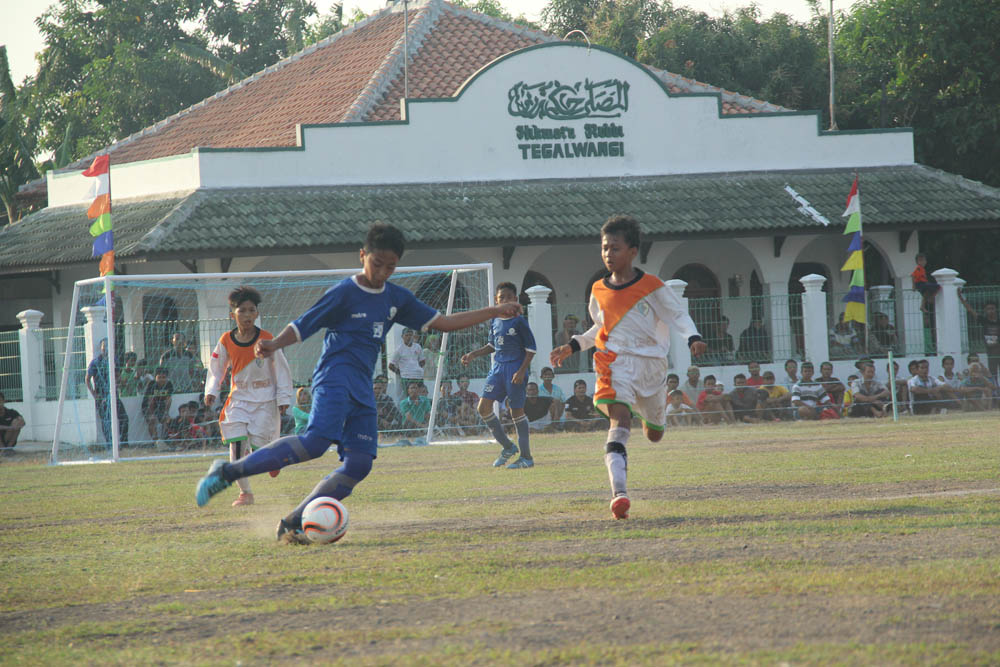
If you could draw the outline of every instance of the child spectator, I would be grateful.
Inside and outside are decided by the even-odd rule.
[[[880,418],[885,416],[891,400],[890,391],[885,385],[875,379],[875,369],[873,364],[868,364],[862,367],[862,375],[860,379],[854,381],[851,386],[851,405],[848,412],[849,417],[873,417]]]
[[[722,419],[731,424],[735,422],[730,403],[724,393],[722,385],[717,384],[715,376],[710,374],[704,378],[704,390],[699,394],[696,404],[696,408],[702,416],[704,423],[718,424]]]
[[[493,464],[495,468],[504,466],[509,458],[518,453],[518,448],[507,436],[494,412],[494,401],[509,399],[510,413],[515,427],[520,448],[520,458],[506,466],[513,469],[534,467],[530,447],[529,421],[523,409],[526,396],[525,385],[531,361],[535,354],[535,340],[527,322],[522,315],[507,319],[495,319],[491,321],[489,341],[482,347],[462,356],[461,363],[466,366],[476,358],[495,352],[494,363],[484,386],[484,392],[478,406],[478,411],[484,422],[503,449]],[[505,282],[497,286],[495,300],[497,305],[517,303],[517,288],[513,283]]]
[[[748,423],[756,423],[760,422],[759,411],[759,390],[755,387],[749,386],[745,375],[739,373],[734,376],[734,388],[729,394],[729,398],[732,412],[736,420]]]
[[[975,362],[969,366],[969,376],[962,382],[961,393],[964,400],[965,409],[976,411],[989,409],[991,405],[993,386],[986,378],[984,365]]]
[[[674,427],[691,425],[697,422],[698,414],[696,410],[686,402],[687,398],[683,391],[676,388],[668,392],[668,402],[666,408],[666,417],[669,424]]]
[[[759,387],[765,385],[765,380],[760,374],[760,363],[756,361],[750,361],[748,364],[748,371],[749,375],[746,379],[746,385],[753,387]]]
[[[301,387],[296,390],[296,403],[291,407],[290,411],[295,422],[294,431],[297,434],[305,432],[308,422],[311,410],[312,397],[310,390],[306,387]]]
[[[762,374],[765,384],[761,386],[759,397],[761,405],[761,415],[763,419],[775,421],[788,420],[792,419],[791,406],[791,393],[788,388],[775,382],[775,376],[773,372],[767,371]]]
[[[373,382],[373,391],[377,416],[377,428],[378,432],[395,431],[399,429],[403,419],[394,401],[387,391],[388,378],[384,375],[378,375]]]
[[[167,423],[174,390],[173,384],[168,378],[168,370],[164,367],[158,367],[154,373],[154,381],[148,384],[142,400],[141,408],[151,440],[155,441],[161,438],[161,427]]]
[[[820,367],[820,376],[818,380],[830,396],[833,405],[835,409],[840,410],[843,405],[844,395],[846,388],[844,384],[836,377],[832,376],[833,366],[831,362],[825,360]]]
[[[917,266],[911,274],[913,282],[913,288],[922,295],[921,309],[924,313],[929,312],[933,297],[940,291],[940,286],[933,277],[928,275],[926,270],[927,258],[923,253],[918,253],[915,258]]]
[[[911,413],[915,415],[925,415],[939,411],[941,401],[946,400],[945,385],[929,374],[929,362],[925,359],[916,362],[916,374],[908,380],[908,385]]]
[[[457,426],[458,412],[462,402],[460,398],[452,392],[452,382],[448,379],[441,379],[438,403],[438,409],[436,415],[436,425],[439,427],[446,427],[454,429],[458,432]]]
[[[461,403],[458,407],[456,420],[458,424],[462,426],[465,433],[476,433],[480,431],[480,421],[476,407],[479,401],[479,396],[474,392],[469,390],[470,381],[468,375],[460,375],[457,382],[458,386],[455,396],[460,399]]]
[[[422,382],[415,381],[407,385],[407,397],[400,402],[399,408],[402,418],[401,427],[405,436],[415,438],[418,444],[426,444],[426,431],[428,424],[431,407],[431,401],[420,392],[424,386]]]
[[[565,405],[565,396],[563,391],[559,386],[554,383],[554,370],[550,367],[542,367],[540,374],[542,384],[538,387],[539,391],[539,396],[551,398],[550,405],[551,420],[555,424],[561,421]]]
[[[524,409],[525,415],[529,422],[529,426],[531,430],[540,431],[551,431],[554,426],[551,414],[551,406],[554,400],[551,396],[540,396],[538,383],[532,382],[528,382],[526,386],[526,395]]]
[[[671,333],[675,333],[685,339],[693,356],[697,357],[706,352],[707,348],[681,299],[658,278],[632,266],[640,251],[640,224],[632,217],[618,215],[609,219],[601,228],[601,256],[609,275],[592,285],[588,310],[594,324],[587,332],[573,337],[569,343],[553,350],[550,359],[556,367],[574,352],[596,347],[593,359],[596,376],[594,403],[610,420],[606,444],[605,462],[612,488],[611,513],[617,519],[627,519],[631,503],[627,493],[627,443],[629,439],[633,413],[640,418],[646,438],[653,443],[662,439],[665,420],[664,379],[668,373],[667,358]]]
[[[797,408],[797,414],[800,419],[807,420],[816,420],[820,418],[824,410],[831,405],[831,400],[822,383],[813,380],[814,367],[811,362],[805,361],[801,366],[801,379],[793,386],[791,400],[793,407]]]
[[[293,390],[290,367],[283,354],[279,352],[264,360],[256,359],[254,345],[261,341],[270,341],[274,338],[271,333],[256,326],[255,322],[260,316],[259,306],[262,300],[260,293],[252,287],[242,286],[233,290],[228,297],[231,318],[235,321],[236,327],[222,335],[211,356],[209,373],[204,388],[204,402],[210,408],[220,394],[222,382],[229,370],[231,377],[230,393],[220,413],[220,428],[224,442],[228,444],[230,462],[236,462],[280,436],[283,416],[292,402]],[[232,505],[236,507],[253,504],[254,498],[248,478],[236,478],[240,493]]]

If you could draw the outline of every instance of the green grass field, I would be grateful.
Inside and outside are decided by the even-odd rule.
[[[383,450],[371,475],[347,501],[352,525],[342,542],[326,546],[279,545],[272,536],[276,521],[336,465],[335,455],[253,479],[257,505],[231,509],[236,491],[226,491],[204,509],[194,507],[194,487],[208,463],[206,459],[55,467],[7,460],[0,465],[0,664],[564,664],[999,664],[1000,651],[1000,414],[888,421],[855,421],[678,430],[656,446],[634,437],[629,449],[632,518],[612,521],[601,434],[534,436],[535,469],[514,471],[490,467],[497,448],[478,445]]]

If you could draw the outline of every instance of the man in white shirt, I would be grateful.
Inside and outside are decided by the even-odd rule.
[[[406,328],[402,334],[402,344],[397,347],[388,366],[389,370],[399,375],[402,381],[401,391],[405,394],[407,385],[414,381],[423,381],[423,368],[426,362],[426,355],[420,344],[415,341],[415,333],[414,329]]]
[[[926,415],[937,411],[941,406],[940,402],[945,401],[948,397],[945,393],[946,385],[939,380],[929,375],[929,361],[924,359],[917,362],[917,374],[910,378],[907,383],[910,399],[911,412],[915,415]]]

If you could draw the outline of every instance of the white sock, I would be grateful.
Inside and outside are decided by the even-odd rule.
[[[608,472],[613,495],[615,497],[627,495],[627,457],[618,452],[606,452],[605,457],[605,462]],[[609,429],[607,443],[617,442],[624,447],[628,441],[631,430],[621,427]]]

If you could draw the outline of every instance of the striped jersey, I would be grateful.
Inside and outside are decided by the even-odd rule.
[[[593,284],[588,309],[594,324],[587,332],[574,336],[583,350],[595,346],[602,350],[639,356],[665,358],[669,351],[671,331],[675,331],[686,340],[699,335],[697,328],[680,298],[657,277],[636,269],[637,275],[632,281],[621,285],[610,284],[608,277]]]

